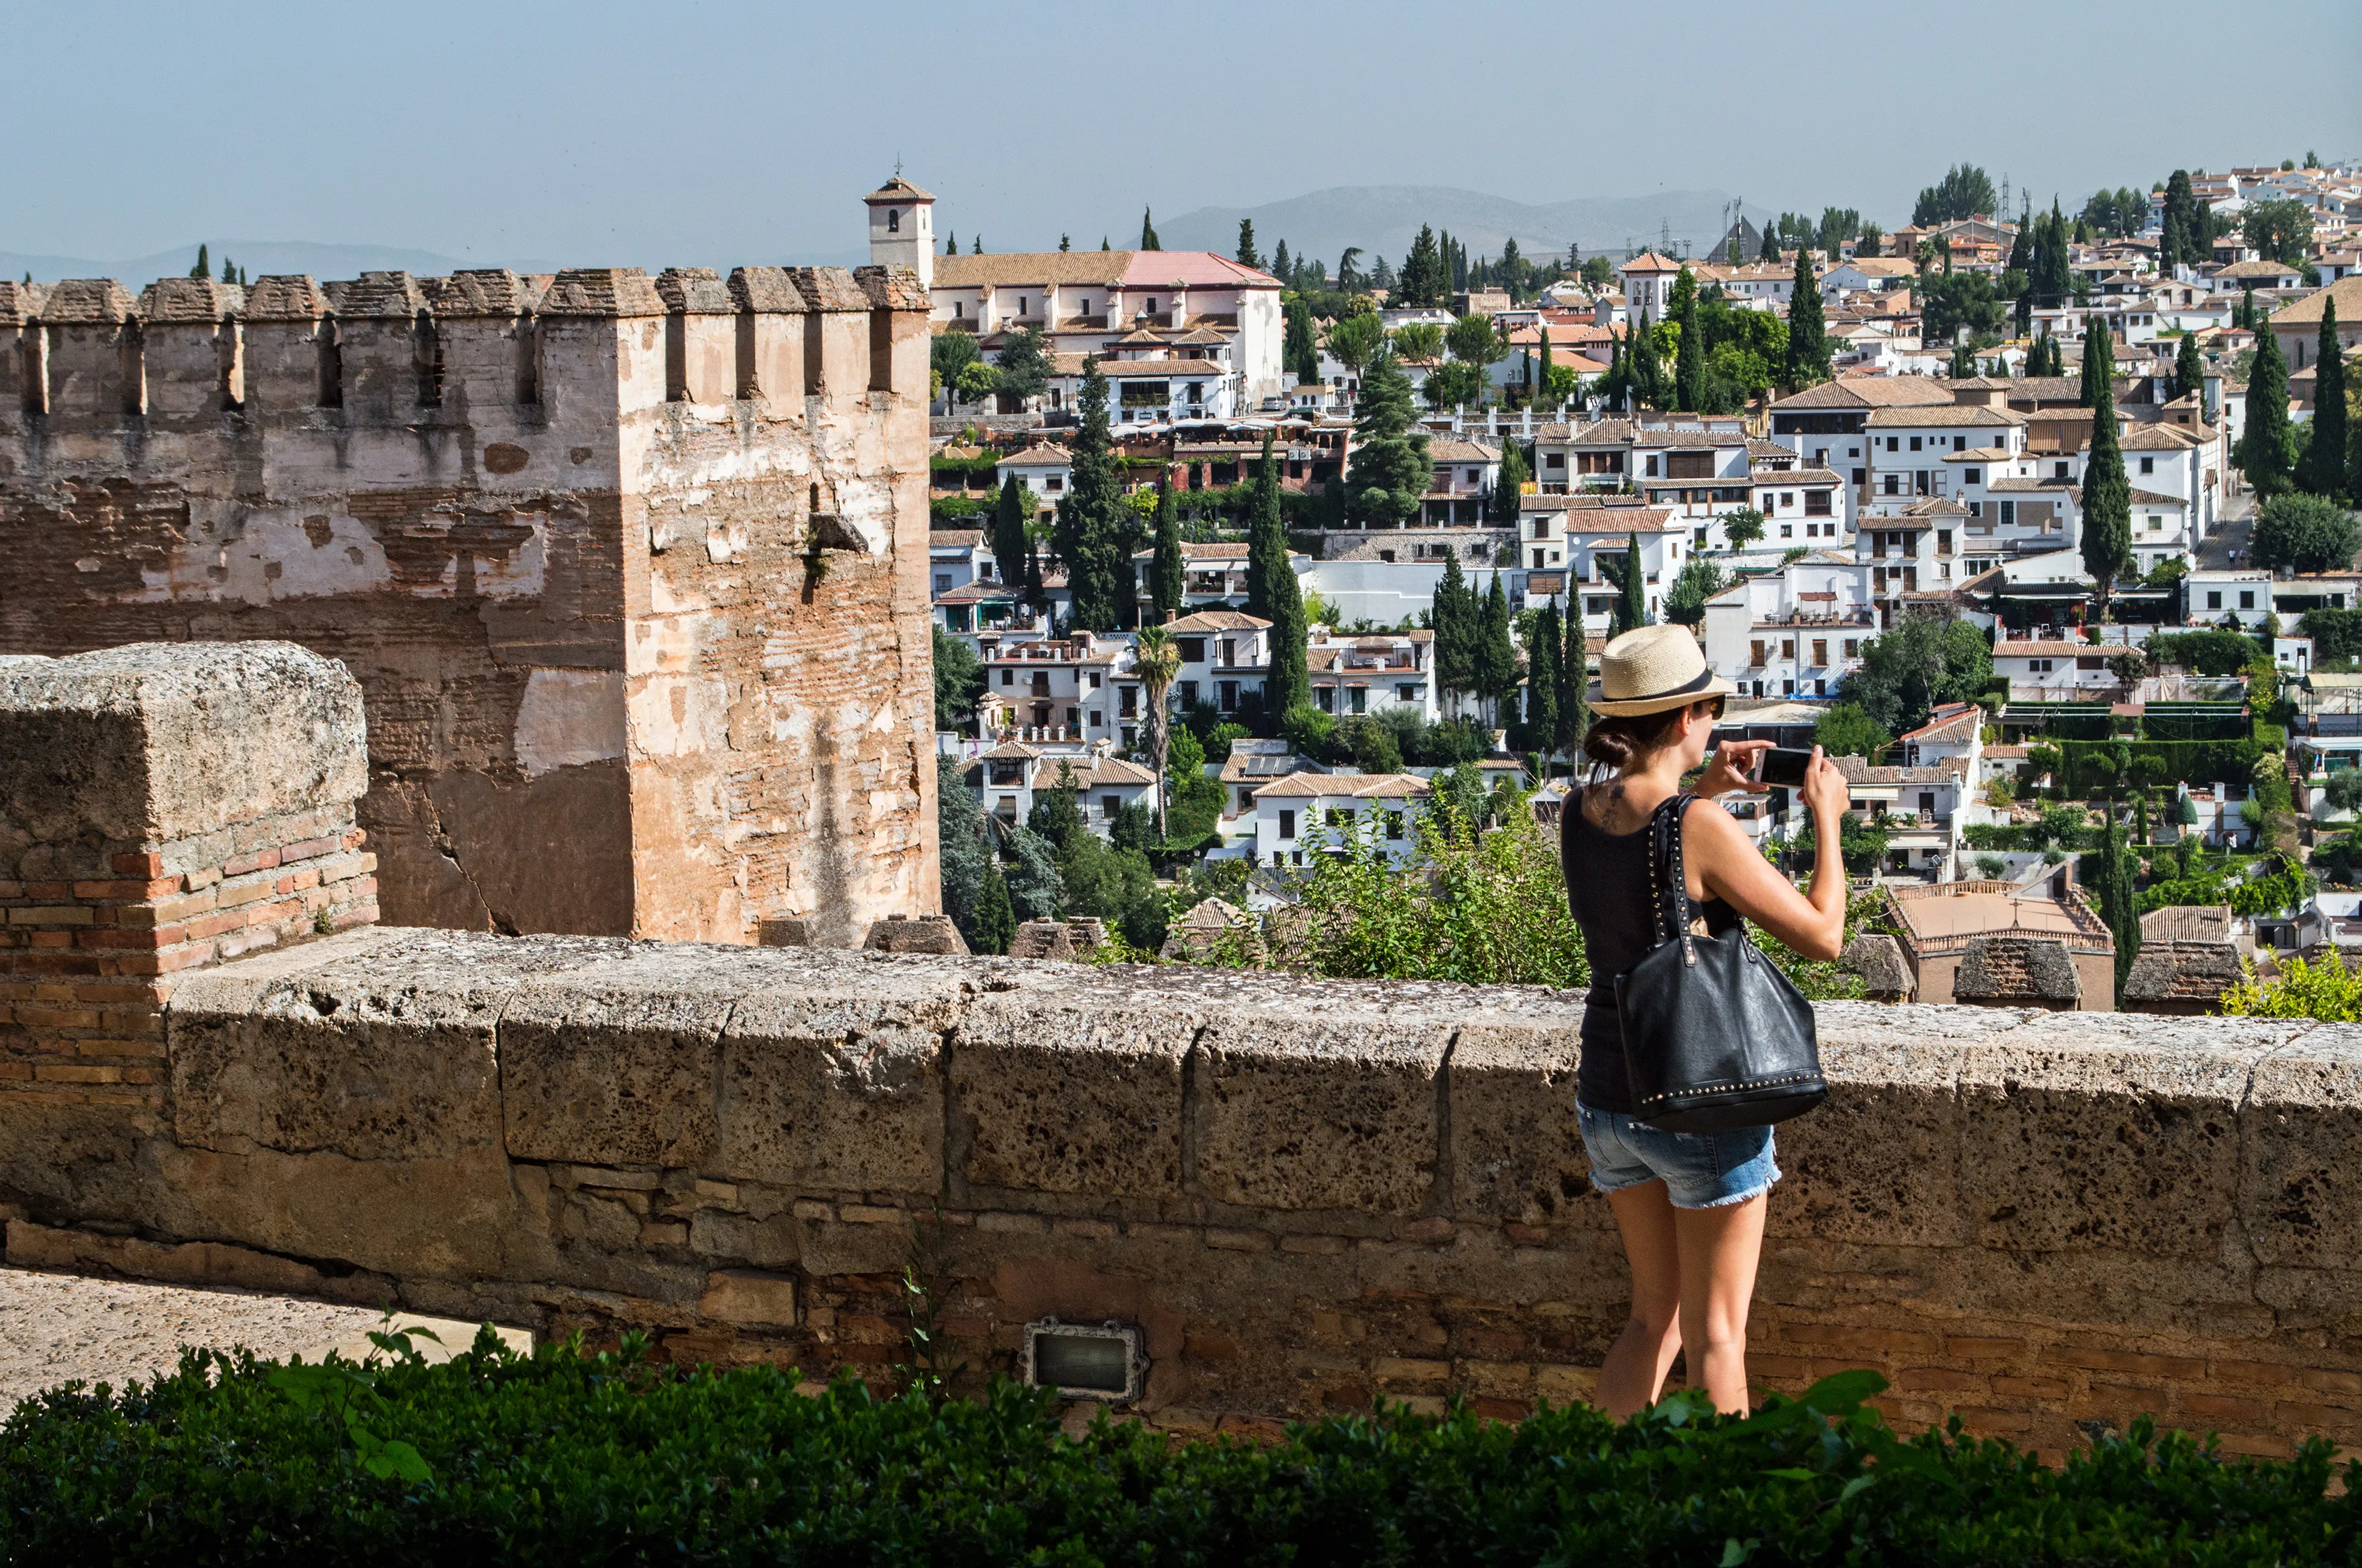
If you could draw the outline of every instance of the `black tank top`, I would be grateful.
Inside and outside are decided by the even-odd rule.
[[[1614,982],[1656,944],[1648,826],[1628,834],[1608,833],[1590,823],[1582,811],[1583,791],[1568,795],[1562,808],[1561,854],[1571,911],[1582,932],[1593,977],[1581,1028],[1577,1091],[1580,1102],[1596,1110],[1629,1113],[1632,1102]],[[1724,900],[1693,902],[1693,913],[1705,918],[1709,934],[1719,937],[1739,923],[1738,912]]]

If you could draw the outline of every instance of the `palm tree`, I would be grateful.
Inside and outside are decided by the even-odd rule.
[[[1164,627],[1153,626],[1142,630],[1136,635],[1134,673],[1139,676],[1147,699],[1151,760],[1157,782],[1157,825],[1160,840],[1167,837],[1166,800],[1169,794],[1165,777],[1169,735],[1169,722],[1164,696],[1178,672],[1180,657],[1177,644]]]

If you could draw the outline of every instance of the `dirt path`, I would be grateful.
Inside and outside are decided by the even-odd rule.
[[[247,1346],[264,1357],[282,1358],[298,1353],[315,1362],[333,1347],[356,1359],[371,1350],[365,1335],[381,1325],[379,1310],[243,1292],[205,1290],[0,1268],[0,1413],[27,1395],[72,1380],[115,1383],[152,1376],[175,1365],[181,1345]],[[475,1325],[403,1313],[397,1325],[425,1324],[442,1337],[442,1351],[430,1343],[419,1345],[433,1360],[465,1346],[475,1334]],[[506,1330],[502,1335],[522,1350],[531,1343],[522,1331]]]

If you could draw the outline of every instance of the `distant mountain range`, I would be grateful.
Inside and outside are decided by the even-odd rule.
[[[1248,208],[1208,207],[1157,222],[1158,236],[1164,247],[1235,254],[1240,220],[1252,220],[1258,247],[1267,258],[1284,238],[1294,254],[1319,256],[1334,270],[1345,247],[1361,247],[1365,269],[1380,253],[1398,266],[1423,223],[1451,233],[1474,256],[1499,255],[1504,240],[1514,236],[1522,253],[1537,261],[1564,255],[1570,244],[1579,245],[1584,256],[1607,252],[1620,258],[1628,246],[1686,245],[1691,254],[1700,254],[1726,231],[1727,194],[1711,190],[1665,191],[1643,196],[1584,197],[1536,205],[1461,188],[1439,186],[1345,186]],[[1749,203],[1747,210],[1760,223],[1772,205]]]

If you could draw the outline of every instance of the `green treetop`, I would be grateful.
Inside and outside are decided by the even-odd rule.
[[[1349,459],[1345,483],[1348,518],[1365,526],[1403,527],[1415,522],[1422,510],[1423,498],[1432,476],[1426,432],[1417,426],[1409,383],[1389,354],[1379,352],[1363,377],[1355,411],[1355,444]]]
[[[1544,757],[1543,777],[1549,776],[1548,757],[1559,747],[1558,696],[1562,682],[1560,665],[1562,655],[1561,618],[1554,599],[1548,601],[1533,620],[1532,641],[1528,650],[1528,664],[1519,749],[1540,752]]]
[[[1494,703],[1496,716],[1502,705],[1513,700],[1519,679],[1507,596],[1501,572],[1496,570],[1485,599],[1476,662],[1475,680],[1480,693]]]
[[[1619,585],[1621,591],[1614,607],[1610,633],[1612,637],[1650,624],[1647,604],[1644,565],[1636,532],[1628,533],[1628,550],[1620,571]]]
[[[1447,551],[1444,569],[1432,596],[1430,618],[1433,633],[1432,664],[1440,696],[1451,693],[1469,693],[1476,690],[1478,619],[1472,595],[1465,583],[1456,548]]]
[[[2195,334],[2185,332],[2177,351],[2173,390],[2176,398],[2193,395],[2202,396],[2204,382],[2204,367]]]
[[[197,258],[188,274],[191,279],[208,280],[212,277],[207,245],[201,243]]]
[[[1515,526],[1519,514],[1523,487],[1532,477],[1523,444],[1512,438],[1506,441],[1499,474],[1491,498],[1489,510],[1493,521]]]
[[[1025,579],[1025,563],[1031,547],[1027,531],[1032,508],[1028,492],[1013,471],[1004,479],[995,510],[989,540],[1001,584],[1013,591],[1021,590]]]
[[[1295,374],[1299,386],[1312,386],[1319,382],[1319,354],[1314,334],[1310,307],[1305,300],[1298,297],[1290,300],[1285,310],[1285,333],[1283,342],[1283,367]]]
[[[1260,271],[1264,269],[1263,259],[1256,251],[1253,222],[1243,217],[1241,221],[1236,259],[1241,266]]]
[[[1450,275],[1434,232],[1430,225],[1423,225],[1403,263],[1394,302],[1407,307],[1437,306],[1442,304],[1450,293]]]
[[[1674,408],[1682,411],[1696,411],[1701,406],[1704,394],[1705,361],[1704,345],[1698,323],[1696,305],[1697,288],[1693,275],[1685,266],[1677,276],[1672,293],[1672,312],[1679,332],[1674,382]]]
[[[1587,641],[1583,616],[1571,598],[1563,627],[1564,641],[1557,661],[1558,694],[1556,702],[1557,748],[1571,754],[1580,743],[1587,720],[1588,660]]]
[[[1144,205],[1140,249],[1146,251],[1157,251],[1163,249],[1153,225],[1150,209]]]

